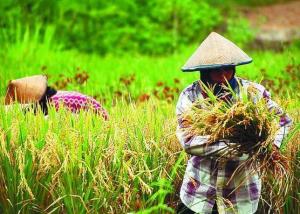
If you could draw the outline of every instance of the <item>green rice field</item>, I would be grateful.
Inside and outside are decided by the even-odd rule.
[[[77,90],[95,97],[101,101],[110,114],[110,120],[106,122],[90,113],[81,113],[75,117],[70,113],[63,111],[56,113],[53,109],[46,120],[42,114],[35,115],[30,113],[24,115],[18,106],[7,112],[2,104],[0,111],[0,163],[0,183],[1,187],[0,207],[1,213],[136,213],[172,213],[178,200],[178,192],[185,167],[187,156],[182,150],[175,136],[176,125],[175,106],[180,91],[186,86],[199,77],[197,73],[181,73],[180,68],[193,49],[188,47],[186,52],[165,57],[131,56],[116,57],[112,56],[102,57],[95,55],[82,54],[75,51],[65,51],[53,50],[45,44],[37,44],[29,42],[11,45],[9,49],[1,52],[1,92],[3,96],[8,80],[34,74],[45,73],[49,78],[49,84],[62,89]],[[254,60],[252,64],[238,67],[237,75],[269,85],[275,99],[284,105],[293,118],[295,126],[299,131],[299,50],[291,47],[280,53],[270,51],[250,52]],[[300,187],[296,184],[285,206],[286,214],[291,210],[299,210],[298,202],[291,197],[299,198]],[[299,137],[292,142],[299,144]],[[63,80],[71,80],[64,85]]]
[[[102,55],[92,52],[81,51],[75,47],[70,48],[55,38],[55,27],[48,25],[34,30],[15,30],[13,39],[6,38],[0,47],[0,213],[8,214],[19,213],[126,213],[175,213],[176,206],[179,201],[179,190],[185,169],[188,156],[183,150],[175,135],[177,123],[175,108],[180,92],[187,86],[199,78],[199,72],[183,73],[180,69],[200,43],[192,42],[172,53],[160,54],[143,54],[139,52],[122,52],[122,54],[109,53]],[[288,192],[282,212],[288,214],[300,214],[300,161],[300,46],[292,43],[283,45],[282,50],[244,48],[247,54],[253,58],[253,63],[237,67],[237,76],[261,83],[270,91],[274,100],[280,104],[293,120],[293,127],[281,150],[286,150],[291,144],[295,145],[293,174],[295,178]],[[49,85],[59,90],[79,91],[95,98],[107,109],[110,119],[106,121],[90,112],[81,112],[75,115],[65,110],[56,111],[51,108],[46,119],[42,113],[29,112],[25,114],[17,104],[8,110],[4,105],[4,98],[9,80],[36,74],[47,74]],[[264,192],[263,197],[268,197],[268,192]],[[39,35],[41,28],[44,33]]]

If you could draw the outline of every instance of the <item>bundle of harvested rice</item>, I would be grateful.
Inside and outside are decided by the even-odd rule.
[[[183,129],[192,136],[199,135],[210,135],[209,144],[223,139],[227,139],[231,142],[230,146],[231,152],[235,151],[238,156],[244,153],[251,154],[272,149],[274,140],[275,134],[279,127],[278,125],[279,117],[274,111],[269,111],[266,105],[266,99],[260,99],[254,102],[250,99],[256,95],[248,93],[241,96],[234,96],[234,102],[230,102],[219,98],[215,96],[197,100],[192,106],[190,110],[183,115],[184,127]],[[228,150],[224,151],[228,153]]]

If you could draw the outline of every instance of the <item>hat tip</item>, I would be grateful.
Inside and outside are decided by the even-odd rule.
[[[214,31],[212,31],[209,35],[209,36],[214,35],[220,35],[220,34]]]

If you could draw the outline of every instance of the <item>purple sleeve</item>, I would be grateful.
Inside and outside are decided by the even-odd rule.
[[[279,124],[279,128],[275,136],[274,143],[279,149],[281,145],[289,130],[292,125],[292,120],[282,109],[278,104],[271,99],[271,97],[270,93],[266,90],[264,88],[263,94],[263,98],[266,99],[267,103],[267,106],[270,111],[273,111],[280,116]]]

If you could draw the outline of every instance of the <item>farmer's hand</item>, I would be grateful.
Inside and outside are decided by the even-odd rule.
[[[245,141],[241,142],[241,141],[236,140],[234,141],[230,141],[231,145],[232,144],[231,148],[235,149],[240,155],[238,156],[242,156],[244,154],[250,155],[254,153],[259,149],[256,148],[260,145],[259,144],[252,141]],[[260,148],[260,154],[264,154],[264,150],[263,152]]]

